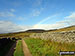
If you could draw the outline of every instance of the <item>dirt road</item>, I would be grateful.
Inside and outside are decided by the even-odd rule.
[[[24,56],[32,56],[24,40],[22,38],[22,42],[23,48]]]

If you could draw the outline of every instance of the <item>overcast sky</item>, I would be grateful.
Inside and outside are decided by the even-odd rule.
[[[65,27],[73,25],[75,25],[75,0],[0,0],[0,33],[16,32],[20,31],[24,31],[30,29],[43,29],[47,30],[52,29],[56,29]]]

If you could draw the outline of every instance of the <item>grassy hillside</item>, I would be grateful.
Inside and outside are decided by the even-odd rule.
[[[30,33],[31,35],[32,33],[20,32],[16,33],[12,33],[0,34],[0,38],[15,38],[13,37],[18,38],[29,37]]]
[[[29,37],[29,35],[30,35],[34,32],[18,32],[16,33],[12,33],[0,34],[0,39],[1,37],[4,38],[2,37],[7,38],[7,37],[11,38],[15,37],[16,38],[24,38],[26,39],[24,39],[27,44],[29,49],[33,56],[59,56],[59,53],[57,53],[61,50],[62,51],[75,51],[75,44],[71,43],[67,43],[69,44],[65,43],[56,42],[49,40],[51,39],[47,40],[44,40],[36,38],[37,39],[31,38],[25,38],[25,37]],[[19,40],[16,46],[16,49],[14,53],[14,56],[24,56],[22,49],[22,44],[20,40]],[[49,31],[47,32],[56,32],[69,31],[75,30],[75,26],[71,26],[69,27],[68,27],[60,29]],[[42,33],[41,32],[41,34],[42,34]]]
[[[55,30],[49,32],[57,32],[66,31],[70,31],[75,30],[75,26],[71,26],[67,27]]]
[[[38,32],[36,32],[36,31],[38,31],[37,29],[36,31],[35,30],[32,30],[31,31],[29,30],[29,32],[28,31],[25,32],[25,31],[24,32],[16,32],[16,33],[5,33],[5,34],[0,34],[0,39],[2,37],[6,38],[6,37],[10,37],[11,38],[11,37],[21,38],[21,37],[23,38],[23,37],[29,37],[29,35],[31,35],[32,33],[38,33]],[[47,30],[47,31],[45,31],[44,30],[42,32],[44,31],[44,32],[61,32],[61,31],[71,31],[71,30],[75,30],[75,26],[70,26],[65,28],[61,28],[61,29],[55,29],[55,30]],[[41,33],[41,31],[39,31]],[[34,31],[35,31],[35,32]]]

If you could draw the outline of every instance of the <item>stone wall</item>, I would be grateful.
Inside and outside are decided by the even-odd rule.
[[[37,38],[46,39],[44,40],[49,39],[53,41],[62,42],[75,42],[75,30],[71,30],[73,31],[68,31],[56,32],[49,32],[39,33],[35,33],[29,36],[33,38]]]

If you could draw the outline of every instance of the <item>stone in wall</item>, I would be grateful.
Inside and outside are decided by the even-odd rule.
[[[73,30],[74,31],[69,31],[65,32],[67,31],[57,32],[49,32],[39,33],[35,33],[31,35],[30,36],[30,37],[37,38],[46,39],[44,40],[49,39],[53,40],[51,41],[64,42],[75,42],[75,31]]]

